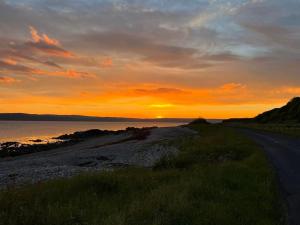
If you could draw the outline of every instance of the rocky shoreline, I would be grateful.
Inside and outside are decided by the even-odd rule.
[[[170,141],[187,135],[194,135],[196,132],[186,127],[181,126],[179,127],[157,128],[128,128],[122,131],[105,131],[93,130],[82,132],[76,132],[70,135],[59,136],[57,144],[36,144],[26,147],[34,150],[30,152],[24,151],[25,147],[16,146],[16,153],[11,155],[0,158],[0,188],[30,183],[34,183],[50,179],[61,177],[69,177],[80,173],[89,171],[110,170],[117,168],[130,166],[147,167],[151,167],[162,158],[177,154],[179,149],[168,144]]]
[[[154,127],[138,128],[129,127],[124,130],[113,131],[105,130],[93,129],[85,131],[81,131],[75,132],[71,134],[66,134],[53,138],[56,142],[47,143],[43,143],[42,139],[30,140],[35,144],[25,144],[18,142],[8,142],[0,143],[0,158],[8,157],[12,157],[39,152],[46,151],[57,148],[73,145],[88,139],[93,138],[99,137],[107,135],[116,135],[128,132],[128,133],[132,133],[132,139],[142,139],[146,137]]]

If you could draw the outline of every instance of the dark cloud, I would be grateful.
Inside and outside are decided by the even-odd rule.
[[[9,71],[18,72],[27,73],[31,73],[35,71],[34,69],[23,65],[15,64],[10,63],[3,61],[0,60],[0,71]]]
[[[5,58],[9,58],[14,59],[18,61],[26,61],[44,65],[51,67],[59,68],[63,68],[62,67],[53,61],[50,61],[46,59],[45,60],[41,59],[43,57],[37,56],[34,53],[28,49],[27,50],[27,51],[23,49],[22,50],[18,48],[10,48],[8,49],[0,49],[0,58],[5,59]]]
[[[186,92],[180,89],[174,88],[156,88],[152,89],[135,89],[136,92],[143,95],[152,95],[159,94],[157,95],[164,94],[176,93],[179,94],[186,93]]]
[[[203,59],[208,61],[212,61],[216,62],[217,61],[221,62],[228,61],[233,61],[237,60],[237,61],[241,59],[241,57],[230,52],[222,52],[224,53],[207,54],[201,57],[203,58]]]
[[[58,57],[72,57],[75,55],[59,46],[53,45],[48,44],[44,42],[36,42],[38,43],[32,42],[26,42],[25,44],[20,46],[16,46],[16,49],[22,51],[37,51],[41,53]]]
[[[260,35],[264,44],[273,48],[280,47],[288,48],[292,51],[300,49],[300,29],[296,28],[298,29],[288,27],[284,27],[279,25],[269,24],[245,24],[244,22],[243,27],[244,27]],[[279,46],[274,46],[277,45]]]
[[[0,84],[2,84],[6,85],[18,82],[20,82],[16,79],[11,77],[5,76],[0,76]]]
[[[51,67],[55,67],[61,69],[62,69],[62,67],[56,63],[52,61],[46,61],[42,63],[45,63],[43,64],[50,66]]]
[[[92,50],[96,50],[108,53],[115,52],[123,54],[139,56],[141,60],[163,67],[170,67],[188,69],[199,69],[211,66],[207,61],[208,60],[213,61],[228,60],[230,56],[226,53],[217,55],[202,56],[198,49],[158,43],[148,38],[138,36],[127,33],[103,32],[96,32],[82,35],[75,41],[74,44],[78,42],[83,43],[84,48]],[[231,54],[231,59],[235,58]]]
[[[58,59],[63,58],[72,58],[74,57],[72,53],[63,49],[60,45],[58,41],[50,38],[44,34],[40,37],[35,30],[32,34],[32,41],[27,41],[24,43],[17,43],[20,41],[12,41],[8,43],[3,40],[0,43],[0,72],[10,73],[15,74],[38,75],[52,76],[74,78],[91,78],[96,76],[91,73],[77,70],[73,69],[65,69],[61,66],[52,60],[52,58]],[[53,68],[57,70],[45,70],[41,65]],[[4,77],[1,82],[4,83]],[[9,81],[7,78],[5,81]],[[34,67],[32,65],[33,63]]]

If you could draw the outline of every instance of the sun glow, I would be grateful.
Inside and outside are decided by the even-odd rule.
[[[151,105],[150,106],[150,107],[155,108],[168,108],[176,106],[173,104],[153,104]]]

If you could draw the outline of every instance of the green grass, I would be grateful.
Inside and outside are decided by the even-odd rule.
[[[7,225],[101,225],[277,225],[281,224],[282,218],[273,174],[262,151],[250,141],[230,128],[214,125],[195,125],[193,128],[199,131],[199,135],[194,137],[184,137],[173,143],[179,147],[181,151],[180,156],[170,159],[163,159],[152,169],[132,168],[115,171],[81,175],[73,178],[50,181],[20,188],[14,188],[0,192],[0,224]]]
[[[276,133],[288,135],[294,137],[300,137],[300,124],[281,124],[277,123],[263,124],[256,124],[258,123],[253,124],[249,123],[250,124],[242,124],[238,126],[240,126],[249,128],[254,129],[262,130],[271,132]]]

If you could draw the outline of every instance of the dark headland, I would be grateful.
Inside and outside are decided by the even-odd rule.
[[[42,114],[36,114],[14,113],[0,113],[0,120],[21,121],[80,121],[101,122],[179,122],[186,123],[190,122],[194,120],[194,118],[164,118],[148,119],[117,117],[97,117],[93,116],[71,115],[64,115]]]
[[[253,118],[236,118],[225,120],[222,122],[229,123],[280,123],[284,123],[295,124],[300,123],[300,97],[294,97],[294,98],[290,100],[287,104],[280,108],[276,108],[269,111],[264,112]]]

